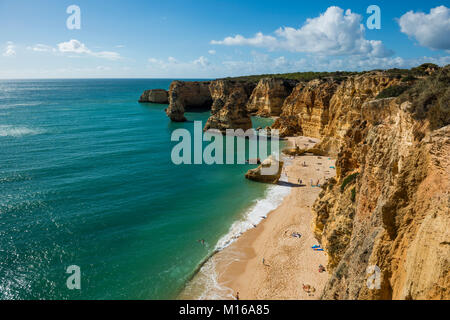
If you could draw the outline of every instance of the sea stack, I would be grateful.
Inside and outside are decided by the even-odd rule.
[[[224,133],[228,129],[238,129],[247,130],[252,128],[252,123],[251,118],[246,109],[246,105],[255,85],[250,82],[238,82],[223,80],[215,80],[210,85],[210,92],[214,102],[213,103],[211,109],[211,115],[206,124],[204,130],[213,129],[217,129]]]
[[[210,82],[204,81],[187,82],[183,81],[173,81],[170,86],[169,93],[169,106],[166,110],[166,113],[172,122],[185,122],[186,120],[184,114],[186,111],[203,110],[210,110],[212,103],[212,99],[209,88]]]
[[[149,90],[145,90],[143,94],[141,96],[139,100],[139,102],[143,103],[144,102],[154,103],[163,104],[168,104],[169,102],[168,97],[168,93],[166,90],[162,89],[153,89]]]

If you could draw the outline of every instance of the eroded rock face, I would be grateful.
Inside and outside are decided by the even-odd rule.
[[[364,103],[368,101],[374,100],[379,93],[388,87],[398,84],[401,81],[397,79],[380,72],[373,72],[357,76],[350,77],[339,85],[329,103],[328,119],[322,131],[323,140],[317,147],[326,151],[332,156],[336,156],[339,151],[345,134],[351,127],[354,121],[360,118],[361,114],[361,108]]]
[[[168,93],[166,90],[160,89],[153,89],[149,90],[145,90],[143,94],[141,96],[139,100],[139,102],[145,102],[163,104],[168,104]]]
[[[247,111],[246,106],[249,97],[255,86],[254,84],[245,82],[239,82],[224,80],[211,81],[210,88],[210,93],[213,100],[214,101],[211,108],[211,116],[208,120],[203,130],[213,129],[217,129],[224,133],[226,129],[241,129],[246,130],[252,128],[251,117]]]
[[[281,161],[276,160],[273,156],[269,156],[268,158],[261,163],[261,165],[254,169],[250,169],[246,174],[245,177],[250,180],[264,183],[268,183],[275,184],[279,181],[284,163]],[[272,168],[268,174],[264,172],[264,168],[269,169],[267,168]]]
[[[372,72],[367,74],[350,77],[340,83],[334,80],[315,80],[305,83],[298,84],[284,102],[280,118],[275,121],[272,128],[280,130],[280,136],[290,136],[301,135],[321,138],[322,140],[318,147],[333,156],[338,155],[344,135],[351,126],[354,120],[360,118],[362,105],[366,102],[372,100],[383,90],[388,87],[399,83],[399,80],[380,72]]]
[[[284,102],[280,118],[276,120],[272,128],[281,130],[281,136],[292,136],[301,135],[320,138],[326,125],[328,124],[329,118],[329,111],[330,101],[338,85],[335,81],[314,80],[310,82],[298,84]]]
[[[329,255],[329,269],[332,275],[323,293],[323,299],[450,299],[450,216],[449,212],[450,196],[450,125],[432,131],[427,120],[416,120],[409,111],[411,102],[401,103],[395,99],[382,99],[361,104],[359,118],[353,121],[346,132],[341,136],[341,129],[334,131],[342,142],[337,161],[338,181],[326,186],[314,205],[315,217],[313,227],[316,236]],[[369,266],[378,266],[380,270],[380,289],[369,289],[367,282],[368,276],[366,271]],[[359,173],[356,179],[347,179],[355,173]],[[360,95],[354,95],[359,102]]]
[[[186,121],[184,114],[186,111],[199,110],[210,110],[212,103],[212,99],[209,88],[210,82],[196,82],[174,81],[170,84],[169,95],[169,106],[166,110],[166,113],[173,122],[182,122]]]
[[[247,105],[247,109],[249,113],[265,117],[278,116],[281,114],[282,107],[285,100],[291,93],[296,84],[296,81],[271,78],[265,78],[260,80],[256,87],[253,91]]]

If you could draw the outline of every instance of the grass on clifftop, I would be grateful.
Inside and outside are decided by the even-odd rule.
[[[247,81],[252,82],[257,82],[264,78],[272,78],[292,80],[306,82],[317,79],[331,79],[340,82],[351,76],[364,74],[371,71],[364,71],[358,72],[354,71],[318,72],[308,71],[310,72],[300,72],[276,74],[268,74],[254,75],[235,77],[230,77],[219,79],[222,80]],[[439,69],[438,65],[427,63],[411,69],[399,69],[397,68],[385,70],[371,70],[374,71],[384,72],[388,75],[402,80],[404,82],[416,80],[416,77],[422,77],[428,75],[430,71]]]
[[[409,88],[409,86],[405,85],[394,85],[392,86],[387,88],[380,92],[376,98],[377,99],[389,98],[393,97],[397,97],[399,96]]]
[[[409,110],[413,115],[415,119],[420,120],[428,119],[430,121],[431,129],[437,129],[450,124],[450,65],[448,65],[435,72],[430,76],[414,83],[411,87],[400,95],[399,98],[401,102],[410,101],[412,106]]]
[[[244,81],[257,82],[264,78],[272,78],[293,80],[306,82],[317,79],[322,79],[331,78],[337,81],[345,80],[348,76],[357,75],[365,72],[354,72],[338,71],[336,72],[302,72],[279,74],[269,74],[255,75],[236,77],[228,77],[223,79],[227,80]]]

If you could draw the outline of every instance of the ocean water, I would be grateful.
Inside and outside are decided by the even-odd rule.
[[[245,180],[244,173],[253,165],[173,165],[170,156],[175,143],[170,138],[174,129],[183,128],[193,132],[194,120],[206,121],[210,113],[187,113],[188,123],[171,123],[164,113],[165,105],[139,104],[137,100],[144,89],[167,88],[172,80],[140,79],[95,80],[40,80],[0,81],[0,299],[174,299],[203,261],[217,249],[227,244],[250,223],[273,207],[274,199],[279,200],[286,191]],[[81,273],[81,290],[68,290],[66,283],[69,275],[66,271],[70,265],[79,265]],[[269,125],[268,119],[254,119],[254,127]],[[198,243],[199,238],[206,241],[204,246]]]

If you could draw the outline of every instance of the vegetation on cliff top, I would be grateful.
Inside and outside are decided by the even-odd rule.
[[[400,95],[399,98],[401,102],[410,101],[411,105],[410,111],[413,115],[415,119],[420,120],[428,119],[430,121],[431,129],[437,129],[446,126],[450,124],[450,65],[444,67],[435,72],[430,76],[416,82],[407,90]]]
[[[397,97],[399,96],[408,89],[409,89],[409,86],[405,85],[401,84],[403,85],[394,85],[385,89],[379,93],[376,99],[381,99],[386,98]]]
[[[311,72],[302,72],[279,74],[271,74],[253,75],[247,76],[233,77],[223,78],[226,80],[244,81],[257,82],[264,78],[272,78],[293,80],[306,82],[317,79],[324,79],[328,78],[332,79],[336,81],[341,81],[346,79],[347,77],[364,73],[365,72],[348,72],[344,71],[330,72]]]
[[[344,80],[348,77],[351,76],[364,74],[371,71],[364,71],[358,72],[354,71],[318,72],[309,71],[307,72],[300,72],[276,74],[266,74],[224,78],[218,80],[225,80],[244,81],[257,82],[264,78],[270,78],[287,79],[306,82],[317,79],[332,79],[339,82]],[[373,70],[373,71],[384,72],[389,76],[401,79],[405,82],[409,81],[413,81],[417,79],[416,77],[421,77],[429,75],[432,72],[439,69],[439,66],[431,63],[426,63],[411,69],[400,69],[396,68],[385,70]]]

